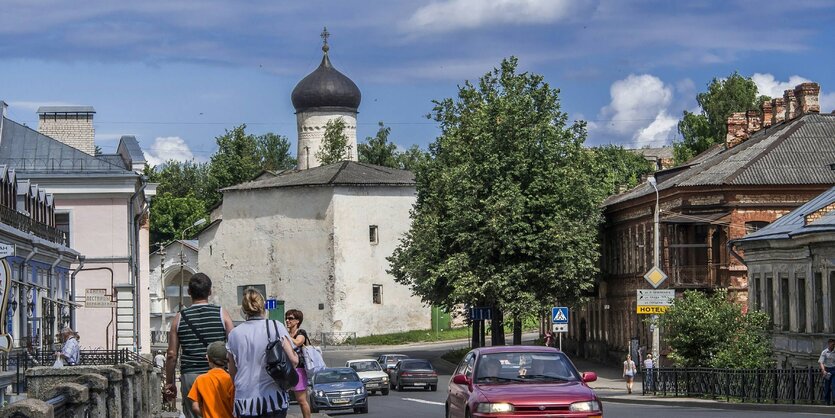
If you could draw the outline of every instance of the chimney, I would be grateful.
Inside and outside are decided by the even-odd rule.
[[[746,130],[749,136],[754,133],[758,131],[762,128],[762,121],[759,114],[758,110],[748,110],[746,113]]]
[[[819,95],[820,93],[820,87],[818,83],[808,82],[797,85],[794,90],[795,97],[797,98],[799,109],[799,115],[811,113],[820,113]]]
[[[729,149],[745,141],[749,136],[747,129],[748,123],[746,116],[746,112],[734,112],[727,120],[726,148]]]
[[[774,98],[771,103],[772,107],[772,126],[783,122],[785,118],[785,113],[784,102],[783,98]]]
[[[762,117],[762,128],[766,128],[772,125],[773,121],[772,108],[772,102],[767,101],[762,103],[761,107]]]
[[[785,90],[783,100],[784,98],[785,112],[785,120],[790,121],[794,119],[798,116],[798,104],[797,99],[795,95],[794,90]]]
[[[39,115],[39,132],[72,147],[91,155],[95,154],[93,117],[95,112],[92,106],[42,106],[36,111]]]

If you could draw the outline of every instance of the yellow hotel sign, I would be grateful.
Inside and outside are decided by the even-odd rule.
[[[644,305],[640,305],[642,306],[637,306],[637,314],[664,314],[668,310],[669,306]]]

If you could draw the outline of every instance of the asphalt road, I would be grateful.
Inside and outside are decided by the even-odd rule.
[[[427,358],[435,364],[439,372],[438,392],[433,392],[416,389],[407,389],[402,392],[392,390],[388,396],[377,394],[369,397],[369,413],[362,416],[370,418],[381,417],[415,418],[424,417],[443,417],[447,389],[453,367],[440,359],[440,355],[451,349],[462,347],[462,343],[448,343],[436,345],[411,346],[407,348],[399,347],[395,349],[362,349],[324,352],[324,359],[329,367],[344,366],[346,360],[364,358],[375,358],[381,354],[400,353],[416,358]],[[775,412],[764,410],[728,410],[713,408],[682,407],[604,402],[604,416],[609,417],[674,418],[702,418],[722,416],[732,417],[781,418],[807,418],[824,416],[824,414],[806,414],[786,412]],[[354,415],[350,409],[346,411],[323,411],[320,416],[329,416],[333,417]],[[294,405],[290,408],[290,416],[300,416],[298,406]]]

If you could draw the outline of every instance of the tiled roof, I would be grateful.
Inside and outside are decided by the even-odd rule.
[[[414,186],[415,182],[413,172],[351,161],[345,161],[337,163],[304,170],[293,170],[280,173],[274,177],[248,182],[222,189],[223,191],[234,190],[245,190],[269,188],[317,186]]]
[[[736,242],[746,242],[773,239],[788,239],[794,236],[809,233],[835,230],[835,211],[829,212],[817,219],[807,225],[805,223],[805,216],[835,203],[835,187],[833,187],[808,202],[763,228],[744,237]]]
[[[96,157],[88,154],[4,117],[0,137],[0,160],[19,174],[64,173],[82,174],[135,175],[132,171],[126,169],[124,162],[118,163],[116,159],[109,156]]]
[[[659,190],[681,187],[733,185],[784,185],[835,184],[835,173],[830,168],[830,164],[835,163],[835,114],[805,114],[791,121],[758,131],[749,139],[730,149],[721,144],[716,145],[687,163],[687,168],[678,168],[657,172]],[[609,197],[602,205],[607,206],[637,198],[655,192],[649,184],[644,183],[624,193]],[[666,173],[672,174],[667,178]]]

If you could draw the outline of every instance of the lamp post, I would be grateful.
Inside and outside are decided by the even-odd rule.
[[[656,198],[654,213],[653,252],[653,266],[659,268],[660,261],[659,212],[659,193],[656,179],[653,175],[648,178],[648,182],[653,188],[655,190]],[[658,315],[652,315],[652,350],[654,362],[660,362],[659,352],[660,340],[660,330],[658,324]]]
[[[181,235],[180,249],[179,253],[180,267],[179,305],[178,307],[178,311],[182,310],[184,305],[183,302],[183,289],[184,285],[183,278],[183,271],[184,267],[185,257],[183,250],[183,241],[185,240],[185,236],[186,232],[190,229],[201,225],[206,222],[206,218],[200,218],[190,226],[184,229]]]

